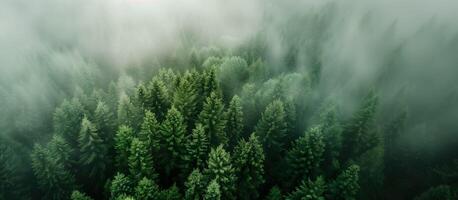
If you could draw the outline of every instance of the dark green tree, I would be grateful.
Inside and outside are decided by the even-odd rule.
[[[157,199],[160,200],[182,200],[182,197],[177,186],[174,184],[169,188],[161,192],[161,196]]]
[[[153,78],[153,79],[148,85],[148,90],[149,95],[145,103],[146,108],[154,113],[159,121],[163,121],[169,108],[170,108],[171,103],[168,94],[167,89],[163,82],[159,79],[157,78]]]
[[[150,152],[155,153],[159,152],[160,146],[160,130],[159,132],[160,125],[157,120],[155,116],[155,114],[150,111],[145,111],[145,115],[143,119],[143,122],[141,126],[141,130],[138,135],[139,139],[147,145]]]
[[[238,189],[237,191],[238,199],[257,199],[259,196],[258,190],[260,186],[264,183],[264,155],[263,151],[262,146],[258,140],[258,137],[253,133],[248,140],[249,141],[241,140],[234,150],[234,154],[233,158],[236,175],[238,177],[237,182]]]
[[[216,179],[215,179],[211,181],[208,186],[205,193],[204,200],[220,200],[222,197],[221,191],[220,188],[221,188]]]
[[[140,180],[135,188],[135,198],[138,200],[154,200],[159,198],[161,194],[159,193],[161,192],[158,185],[152,180],[145,177],[144,178]]]
[[[127,171],[128,167],[128,159],[130,151],[131,144],[134,137],[135,137],[133,131],[130,127],[125,125],[121,125],[118,130],[115,137],[116,162],[117,168],[123,172]]]
[[[318,174],[323,158],[323,154],[325,149],[325,145],[323,141],[323,136],[321,130],[321,126],[312,128],[294,142],[292,149],[288,152],[287,156],[287,160],[289,172],[288,182],[294,186],[301,181],[310,178],[314,177]]]
[[[128,177],[121,173],[117,173],[113,179],[110,184],[110,193],[111,199],[116,199],[120,196],[125,195],[129,195],[133,193],[133,185],[132,181]]]
[[[131,127],[135,130],[139,130],[138,129],[142,120],[141,112],[140,108],[134,105],[130,97],[125,94],[124,94],[120,96],[117,112],[117,117],[119,126],[120,125],[126,125]]]
[[[50,152],[55,159],[58,159],[58,162],[63,164],[66,169],[71,169],[73,162],[74,162],[71,157],[73,153],[73,150],[63,137],[59,135],[53,135],[52,140],[48,143],[48,147]]]
[[[189,172],[195,168],[202,169],[204,168],[208,154],[210,149],[207,135],[206,135],[203,127],[201,124],[197,124],[195,128],[193,129],[192,133],[187,140],[186,145],[186,151],[184,154],[183,159],[185,163],[185,172]]]
[[[22,199],[28,195],[26,191],[21,188],[24,188],[23,179],[21,171],[21,165],[23,164],[20,159],[20,153],[15,150],[9,142],[5,142],[4,138],[0,138],[0,199]]]
[[[200,171],[198,170],[200,169],[194,169],[188,177],[186,182],[185,183],[185,190],[186,188],[185,195],[185,200],[201,200],[203,197],[205,192],[205,188],[206,186],[204,181],[204,177]]]
[[[235,175],[235,171],[231,163],[231,159],[229,153],[225,151],[222,145],[219,145],[216,149],[212,149],[209,156],[207,167],[204,172],[205,176],[206,176],[207,180],[215,180],[221,187],[221,193],[222,199],[235,199],[235,194],[237,177]]]
[[[375,126],[375,117],[378,100],[378,98],[372,90],[365,98],[361,107],[354,115],[350,121],[345,125],[343,132],[343,160],[355,158],[376,145],[380,140],[378,136],[376,127]]]
[[[182,114],[187,126],[189,132],[193,127],[196,119],[197,111],[198,97],[197,88],[193,79],[194,78],[190,72],[186,71],[184,75],[180,78],[176,90],[174,94],[173,102],[173,106]]]
[[[275,186],[271,188],[265,199],[268,200],[282,200],[283,198],[282,193],[281,195],[281,191],[278,186]]]
[[[358,183],[359,181],[359,166],[355,165],[351,165],[340,174],[337,177],[334,181],[330,183],[329,188],[330,197],[331,199],[340,200],[353,200],[357,199],[360,187]]]
[[[114,142],[114,135],[116,124],[113,112],[112,112],[108,106],[108,105],[103,102],[99,101],[96,108],[94,112],[94,123],[97,127],[101,137],[102,137],[107,147],[112,147]]]
[[[227,137],[224,130],[225,126],[224,111],[224,106],[221,99],[215,93],[211,93],[207,98],[202,111],[199,116],[198,123],[202,124],[206,134],[208,135],[212,147],[218,146],[220,144],[227,144]]]
[[[128,159],[129,170],[134,180],[139,181],[145,177],[152,180],[156,180],[158,176],[155,170],[152,155],[146,143],[136,138],[134,138],[131,143],[130,152]]]
[[[244,128],[243,125],[243,113],[240,99],[236,94],[232,99],[226,112],[225,113],[226,121],[225,132],[228,138],[229,142],[229,147],[232,149],[238,142],[242,137],[242,132]]]
[[[64,100],[60,106],[56,108],[53,118],[54,130],[55,133],[62,136],[70,145],[74,149],[78,149],[78,136],[81,125],[81,122],[84,116],[85,111],[83,106],[78,99],[75,98],[70,101]]]
[[[452,200],[457,198],[457,196],[453,194],[452,189],[450,186],[446,185],[441,185],[433,187],[432,187],[427,190],[419,195],[413,200]]]
[[[81,129],[78,140],[80,149],[80,158],[79,162],[82,167],[82,169],[87,175],[95,180],[102,180],[106,177],[104,175],[107,165],[106,163],[107,159],[107,147],[104,143],[104,141],[101,137],[95,125],[86,118],[83,118],[82,122]]]
[[[71,195],[70,199],[73,200],[92,200],[92,198],[91,198],[84,193],[81,192],[77,190],[74,190]]]
[[[319,123],[323,137],[324,145],[325,147],[323,164],[324,170],[327,175],[333,175],[340,167],[339,159],[340,153],[342,149],[342,127],[338,119],[336,108],[335,104],[326,104],[322,109],[319,116]]]
[[[311,181],[309,178],[308,181],[302,181],[302,182],[291,194],[286,197],[287,200],[325,200],[324,194],[326,187],[323,177],[319,176],[315,181]]]
[[[220,87],[216,78],[216,68],[213,66],[208,69],[207,69],[203,72],[203,76],[202,78],[203,84],[202,97],[204,98],[211,97],[209,96],[213,93],[219,97],[223,96],[222,95],[221,92]]]

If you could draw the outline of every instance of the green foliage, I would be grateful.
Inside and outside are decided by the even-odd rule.
[[[236,94],[232,99],[226,112],[225,113],[226,121],[225,132],[228,138],[229,142],[229,148],[233,148],[242,137],[242,132],[244,128],[243,125],[243,113],[240,99]]]
[[[165,120],[164,119],[166,114],[171,104],[169,96],[168,97],[167,89],[165,85],[161,80],[157,78],[153,78],[153,79],[148,85],[147,96],[144,103],[144,108],[153,112],[156,116],[159,121]]]
[[[288,182],[293,185],[298,182],[306,179],[311,177],[315,177],[318,173],[323,159],[323,154],[325,149],[325,145],[323,141],[323,136],[322,132],[321,127],[313,127],[308,131],[301,137],[295,141],[292,149],[288,152],[287,159],[289,170],[290,178],[289,176]]]
[[[206,186],[204,181],[204,177],[201,172],[197,169],[196,169],[191,172],[185,183],[185,189],[186,187],[185,196],[185,200],[199,200],[203,198],[205,192],[205,188]]]
[[[20,190],[25,186],[20,182],[22,182],[21,171],[19,171],[21,163],[19,159],[18,154],[8,143],[4,143],[4,141],[0,141],[0,199],[9,199],[7,198],[15,199],[21,199],[26,194],[20,194],[25,192]]]
[[[227,137],[224,130],[225,125],[224,112],[224,106],[220,97],[214,93],[211,93],[210,95],[206,100],[202,111],[199,116],[198,123],[202,124],[205,132],[208,136],[212,147],[218,146],[220,144],[227,144]]]
[[[291,194],[286,197],[287,200],[325,200],[324,194],[326,187],[325,182],[323,177],[319,176],[315,181],[311,181],[309,178],[307,181],[302,181],[302,182]]]
[[[217,179],[215,179],[211,181],[207,188],[205,193],[204,200],[220,200],[222,195],[221,193],[220,186],[216,180]]]
[[[343,153],[344,159],[350,159],[355,158],[376,145],[380,141],[375,125],[374,126],[376,110],[378,102],[378,98],[372,90],[365,98],[363,104],[360,109],[356,112],[351,120],[345,125],[343,133],[343,139],[344,151]]]
[[[128,159],[129,170],[131,175],[133,176],[133,179],[138,181],[145,177],[152,180],[156,180],[158,175],[156,173],[154,167],[153,159],[146,142],[141,141],[135,137],[131,142],[130,153]]]
[[[73,200],[92,200],[92,198],[91,198],[85,194],[77,190],[74,190],[71,195],[70,199]]]
[[[161,196],[161,192],[158,185],[152,180],[145,177],[139,181],[137,186],[135,188],[135,199],[138,200],[154,200]]]
[[[78,145],[78,135],[81,125],[81,120],[83,119],[85,111],[82,105],[78,99],[75,98],[70,101],[64,100],[60,106],[56,108],[53,118],[54,130],[55,133],[62,136],[70,144],[72,148],[76,148]]]
[[[258,190],[260,186],[264,183],[264,156],[262,146],[258,140],[258,137],[253,133],[248,140],[249,141],[241,140],[234,150],[234,156],[233,156],[235,171],[238,178],[237,183],[238,189],[237,191],[238,199],[257,199],[259,196]]]
[[[325,104],[321,111],[319,115],[319,124],[321,128],[321,131],[323,135],[323,139],[325,146],[323,165],[328,175],[333,173],[338,170],[340,166],[339,159],[340,153],[342,149],[342,128],[337,115],[336,106],[333,104]]]
[[[177,186],[176,185],[172,185],[171,187],[166,190],[165,190],[161,192],[161,196],[157,199],[162,200],[182,200],[182,197]]]
[[[135,129],[137,129],[139,125],[141,122],[140,108],[139,108],[133,104],[131,98],[125,94],[124,94],[120,97],[118,105],[117,114],[118,124],[120,125],[124,125],[129,126]]]
[[[202,77],[203,85],[203,89],[201,95],[204,99],[208,97],[213,93],[214,93],[219,97],[221,97],[222,94],[221,93],[220,87],[216,79],[216,68],[214,67],[210,67],[210,68],[205,70]]]
[[[446,185],[440,185],[438,186],[429,188],[429,189],[421,194],[417,197],[416,196],[415,200],[451,200],[456,199],[457,196],[453,194],[450,186]]]
[[[91,177],[100,180],[106,177],[104,177],[105,170],[107,166],[105,162],[107,161],[107,147],[104,141],[101,137],[95,125],[88,120],[87,118],[83,118],[82,122],[81,129],[78,140],[80,149],[80,158],[79,163],[83,168],[84,171]]]
[[[114,135],[116,124],[113,112],[112,112],[108,106],[108,105],[103,102],[99,101],[96,108],[94,112],[94,123],[97,127],[100,134],[100,137],[103,138],[104,142],[107,147],[112,148],[114,141]]]
[[[329,190],[331,199],[353,200],[357,199],[360,187],[358,183],[359,179],[359,166],[355,165],[351,165],[345,170],[340,174],[338,176],[329,186]]]
[[[172,107],[168,112],[164,121],[161,125],[160,129],[161,133],[161,144],[160,165],[165,169],[165,173],[166,177],[170,177],[173,171],[177,169],[181,163],[183,154],[186,148],[185,142],[186,125],[184,124],[184,120],[180,112],[176,108]]]
[[[235,94],[235,93],[242,85],[248,78],[249,74],[248,73],[248,67],[247,63],[244,59],[240,57],[235,56],[233,57],[228,57],[224,59],[220,66],[220,70],[218,74],[218,77],[224,96],[229,97]]]
[[[279,186],[275,186],[271,188],[268,194],[265,199],[268,200],[282,200],[283,198],[283,197],[279,188],[277,187]]]
[[[139,139],[146,144],[148,148],[151,153],[156,153],[159,151],[160,147],[160,130],[159,132],[160,125],[157,120],[155,116],[155,114],[150,111],[146,111],[144,116],[142,126],[141,124],[141,129],[138,135]]]
[[[282,147],[284,146],[284,142],[286,130],[286,115],[284,109],[283,102],[276,100],[268,105],[261,118],[256,126],[255,132],[259,137],[267,156],[275,159],[281,157],[281,154],[286,150]]]
[[[133,185],[132,181],[128,177],[121,173],[117,173],[111,182],[110,187],[110,195],[111,199],[116,199],[121,196],[124,195],[128,195],[132,194],[133,190]]]
[[[187,70],[181,78],[177,86],[176,91],[174,94],[173,102],[173,106],[182,114],[188,128],[188,131],[193,128],[197,113],[198,97],[197,85],[192,74]]]
[[[184,154],[183,159],[185,163],[185,172],[190,172],[193,168],[203,169],[210,149],[207,135],[206,135],[203,127],[201,124],[197,124],[195,128],[190,136],[187,140],[186,145],[186,151]]]
[[[64,163],[62,163],[60,158],[56,157],[47,147],[43,147],[37,143],[33,150],[31,155],[32,167],[34,174],[39,186],[43,193],[43,199],[57,200],[69,198],[70,194],[74,187],[75,181],[74,177],[65,167]]]
[[[118,168],[122,169],[123,170],[127,169],[128,157],[129,157],[130,149],[131,144],[134,137],[133,129],[125,125],[121,125],[118,130],[115,137],[115,149],[117,154],[116,155],[116,161]]]
[[[235,199],[235,193],[237,177],[235,175],[235,171],[231,163],[231,159],[229,154],[224,150],[222,144],[215,149],[212,149],[209,156],[207,167],[204,172],[205,176],[206,176],[207,180],[214,180],[220,185],[221,195],[222,199]]]

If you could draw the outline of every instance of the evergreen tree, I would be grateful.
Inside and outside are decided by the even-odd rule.
[[[232,149],[242,137],[243,125],[243,113],[240,99],[236,94],[232,99],[227,110],[225,114],[226,120],[225,132],[228,137],[229,143],[229,147]]]
[[[324,194],[325,190],[325,182],[323,178],[324,177],[319,176],[315,181],[311,181],[310,179],[307,181],[302,181],[302,182],[291,194],[286,197],[287,200],[325,200]]]
[[[235,171],[231,163],[231,159],[229,154],[224,150],[222,144],[215,149],[212,149],[209,156],[207,167],[204,172],[206,176],[207,180],[215,180],[221,187],[221,195],[223,199],[235,199],[235,190],[237,178],[235,175]]]
[[[182,197],[177,186],[174,184],[169,188],[161,192],[161,196],[157,199],[160,200],[182,200]]]
[[[122,171],[128,171],[125,169],[129,168],[127,166],[131,143],[134,136],[133,130],[129,126],[123,125],[121,125],[118,130],[115,137],[115,142],[116,158],[117,168],[121,170]]]
[[[210,143],[212,147],[218,146],[220,144],[227,144],[227,137],[224,131],[225,124],[224,113],[224,106],[221,99],[215,93],[211,93],[211,95],[207,98],[202,111],[199,116],[198,123],[202,124],[206,134],[207,134],[210,139]]]
[[[207,188],[205,193],[204,200],[220,200],[222,196],[220,188],[220,186],[216,180],[217,179],[215,179],[211,181]]]
[[[141,126],[141,130],[139,133],[139,139],[147,145],[149,150],[153,153],[157,153],[159,151],[160,147],[160,130],[159,132],[160,125],[156,119],[155,114],[150,111],[146,111],[145,114],[142,125]]]
[[[168,96],[167,89],[163,82],[159,79],[157,78],[153,78],[153,80],[149,83],[148,87],[149,95],[147,99],[146,98],[145,106],[146,108],[154,113],[159,121],[163,121],[169,108],[171,103]]]
[[[457,198],[456,194],[454,195],[450,186],[446,185],[440,185],[438,186],[432,187],[430,188],[426,191],[422,193],[413,200],[452,200]]]
[[[19,170],[22,164],[19,160],[18,153],[13,150],[12,146],[8,143],[4,142],[3,138],[0,138],[0,199],[23,199],[26,192],[21,189],[25,186],[22,183],[21,171]]]
[[[116,199],[120,196],[124,195],[128,195],[132,194],[133,190],[133,185],[132,181],[128,177],[121,173],[117,173],[112,181],[111,180],[110,187],[110,193],[111,199]]]
[[[145,177],[139,181],[138,184],[135,189],[135,196],[136,200],[154,200],[160,197],[160,190],[158,185],[152,180]]]
[[[318,173],[323,159],[323,155],[325,148],[323,140],[323,136],[321,131],[321,127],[314,127],[308,131],[301,137],[294,142],[293,147],[288,153],[287,158],[288,165],[289,169],[289,175],[288,182],[293,185],[294,185],[302,180],[312,177],[315,177]]]
[[[237,184],[238,188],[237,192],[238,196],[238,199],[257,199],[259,196],[258,191],[259,187],[263,184],[264,180],[264,172],[263,168],[264,162],[264,156],[262,146],[258,140],[256,135],[252,134],[248,140],[249,141],[241,140],[234,150],[234,163],[236,174],[238,178]]]
[[[51,140],[48,144],[49,150],[51,155],[56,159],[58,159],[58,162],[63,164],[66,169],[71,169],[72,163],[73,165],[73,160],[71,160],[71,155],[72,157],[73,150],[70,146],[64,139],[62,136],[58,135],[53,135],[52,139]]]
[[[197,124],[195,128],[190,136],[187,140],[186,145],[186,151],[183,157],[186,166],[184,167],[186,168],[185,172],[190,172],[193,168],[203,169],[209,152],[209,144],[207,136],[204,131],[203,127],[201,124]]]
[[[84,116],[85,111],[83,106],[78,99],[75,98],[70,101],[64,100],[60,106],[55,110],[53,118],[54,130],[55,133],[62,136],[70,145],[74,149],[78,149],[78,136],[82,120]]]
[[[38,144],[36,144],[31,155],[32,164],[32,168],[37,181],[39,186],[43,193],[43,199],[57,200],[69,198],[70,194],[73,189],[75,181],[73,175],[67,170],[65,168],[64,164],[59,161],[60,160],[52,155],[48,148],[43,147]]]
[[[177,86],[176,91],[174,94],[173,103],[174,107],[182,114],[187,126],[189,132],[193,128],[197,114],[198,94],[197,88],[193,79],[194,78],[190,72],[186,71],[184,75],[181,78]]]
[[[319,122],[323,136],[324,145],[325,147],[323,164],[324,170],[328,175],[333,175],[335,171],[339,169],[340,165],[339,161],[339,157],[342,147],[342,128],[338,119],[336,110],[336,106],[333,104],[327,104],[322,110],[319,116]]]
[[[338,176],[329,186],[330,197],[331,199],[340,200],[353,200],[357,199],[358,194],[360,187],[358,183],[359,179],[359,166],[355,165],[351,165],[339,175]]]
[[[101,138],[105,141],[105,145],[112,148],[114,141],[115,123],[115,119],[113,113],[107,105],[103,102],[99,101],[97,105],[96,109],[94,112],[94,123],[97,127],[99,131]]]
[[[81,153],[79,162],[83,167],[83,171],[87,173],[89,177],[95,178],[95,180],[103,180],[104,176],[105,170],[107,166],[106,164],[107,148],[104,143],[104,140],[100,136],[96,127],[87,118],[83,118],[78,142],[79,142],[80,151]]]
[[[92,200],[92,198],[91,198],[85,194],[77,190],[74,190],[71,195],[70,199],[73,200]]]
[[[279,190],[278,186],[274,186],[274,188],[273,186],[267,195],[265,199],[268,200],[281,200],[283,199],[280,189]]]
[[[185,189],[186,187],[185,196],[185,200],[200,200],[203,198],[205,190],[204,176],[202,174],[198,169],[196,169],[191,172],[185,183]]]
[[[133,179],[138,181],[145,177],[154,181],[158,176],[155,171],[154,166],[152,155],[148,148],[147,143],[143,142],[136,138],[134,138],[131,144],[130,153],[128,158],[129,168],[130,173],[133,177]]]
[[[160,128],[161,134],[161,154],[158,156],[161,156],[160,163],[162,167],[164,167],[166,177],[170,177],[171,174],[177,174],[171,171],[177,170],[182,160],[181,161],[182,156],[185,151],[185,138],[186,126],[183,119],[182,114],[173,107],[168,111],[168,112],[166,117]]]
[[[379,141],[376,128],[374,124],[375,120],[375,115],[377,106],[378,98],[372,90],[365,98],[362,107],[356,112],[351,120],[345,125],[343,133],[343,150],[344,148],[343,156],[343,160],[355,158],[376,145]]]
[[[124,125],[132,127],[134,130],[138,130],[138,128],[141,122],[141,113],[138,107],[135,106],[130,98],[125,94],[124,94],[120,96],[117,112],[118,124],[120,125]]]
[[[213,93],[215,93],[216,96],[220,97],[222,96],[220,88],[217,80],[216,79],[216,70],[214,66],[213,66],[208,69],[205,70],[203,74],[203,80],[202,78],[203,84],[202,97],[204,98],[211,97],[209,96]]]

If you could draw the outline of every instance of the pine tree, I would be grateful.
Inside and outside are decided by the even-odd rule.
[[[215,149],[212,149],[209,156],[207,167],[204,172],[206,176],[207,180],[211,180],[215,179],[217,183],[221,185],[221,194],[223,199],[235,199],[235,190],[237,178],[235,175],[235,171],[231,163],[231,159],[229,154],[224,150],[222,144]]]
[[[220,200],[222,196],[220,188],[220,186],[217,181],[216,179],[215,179],[211,181],[207,188],[205,193],[204,200]]]
[[[374,124],[378,98],[372,90],[365,98],[362,107],[356,112],[351,120],[345,125],[343,133],[343,149],[345,150],[343,153],[343,160],[355,158],[376,145],[379,141],[379,140],[376,128]]]
[[[193,168],[203,169],[210,149],[208,139],[201,124],[197,124],[189,138],[187,139],[186,146],[186,151],[183,157],[186,166],[184,167],[186,168],[185,172],[190,172]]]
[[[158,185],[152,180],[145,177],[139,181],[138,184],[135,189],[135,196],[136,200],[154,200],[160,197],[160,190]]]
[[[145,103],[146,108],[154,113],[159,121],[163,121],[169,108],[171,103],[168,96],[167,89],[163,82],[157,78],[153,78],[153,80],[149,83],[148,87],[149,95]]]
[[[23,179],[20,169],[22,163],[19,159],[19,153],[15,151],[10,143],[4,142],[7,140],[0,136],[0,199],[24,199],[26,191],[21,190],[24,186],[22,183]]]
[[[342,147],[342,128],[337,116],[336,107],[334,104],[327,104],[322,110],[319,116],[319,123],[323,135],[323,139],[325,146],[324,158],[323,163],[324,171],[329,175],[333,174],[340,168],[339,158]]]
[[[259,195],[257,191],[264,181],[264,172],[263,168],[264,162],[264,156],[262,146],[258,140],[256,135],[252,134],[248,140],[249,141],[241,140],[234,150],[234,161],[235,171],[238,178],[237,184],[238,188],[237,192],[238,196],[238,199],[257,199]]]
[[[106,167],[107,148],[104,143],[104,140],[100,136],[97,129],[94,124],[90,122],[87,118],[83,118],[78,142],[79,142],[80,151],[81,153],[79,163],[83,166],[83,170],[87,173],[89,177],[93,177],[96,180],[103,180]]]
[[[200,169],[196,169],[191,172],[186,181],[185,184],[186,191],[185,192],[185,200],[200,200],[203,198],[205,190],[204,176],[202,174],[199,170]]]
[[[55,110],[53,118],[54,130],[55,133],[62,136],[70,145],[73,149],[77,149],[78,145],[78,136],[81,125],[81,120],[83,119],[85,111],[82,105],[78,99],[75,98],[70,101],[64,100],[62,104]]]
[[[197,89],[193,80],[193,76],[190,72],[186,71],[184,75],[181,78],[177,86],[176,91],[174,94],[173,103],[174,107],[182,114],[187,126],[189,132],[193,128],[195,121],[197,113],[197,109],[198,99]]]
[[[302,182],[291,194],[286,197],[286,200],[325,200],[324,194],[325,190],[325,182],[323,178],[324,177],[319,176],[315,181],[311,181],[310,179],[307,181],[302,181]]]
[[[65,168],[64,164],[59,162],[60,159],[53,157],[49,149],[36,144],[31,155],[32,164],[32,168],[35,176],[38,182],[38,187],[42,190],[43,194],[43,199],[58,200],[63,199],[67,199],[73,189],[75,181],[74,176],[67,170]]]
[[[121,170],[122,171],[127,171],[127,166],[131,143],[134,136],[133,130],[129,126],[123,125],[121,125],[118,130],[115,137],[115,142],[116,158],[117,168]]]
[[[277,187],[279,186],[274,186],[274,188],[273,186],[267,195],[265,199],[268,200],[282,200],[283,198],[283,197],[279,188]]]
[[[85,194],[77,190],[74,190],[71,195],[70,199],[73,200],[92,200],[92,198],[91,198]]]
[[[145,114],[142,125],[141,126],[141,130],[139,134],[139,139],[144,142],[145,142],[149,149],[152,153],[156,153],[159,151],[160,147],[160,130],[159,132],[160,125],[156,119],[155,114],[150,111],[146,111]]]
[[[202,78],[203,84],[203,90],[201,95],[205,98],[210,97],[211,94],[214,93],[219,97],[223,96],[222,95],[221,92],[220,87],[217,80],[216,79],[216,71],[215,67],[210,67],[210,68],[205,70],[203,74],[203,80]]]
[[[138,181],[145,177],[152,180],[156,180],[158,176],[155,171],[154,166],[152,155],[148,148],[147,143],[143,142],[136,138],[134,138],[131,144],[130,153],[128,159],[129,170],[131,175],[132,175],[133,179]]]
[[[164,121],[161,125],[160,132],[161,130],[161,152],[160,165],[164,168],[166,177],[170,177],[171,174],[177,174],[171,172],[178,169],[181,163],[181,159],[186,147],[185,146],[185,138],[186,126],[183,119],[182,114],[173,107],[168,111],[168,112]]]
[[[321,131],[321,127],[314,127],[308,131],[301,137],[294,142],[293,147],[287,154],[287,159],[289,171],[289,175],[288,182],[294,185],[302,180],[313,177],[317,175],[321,165],[323,158],[323,154],[325,149],[325,145],[323,141],[323,136]]]
[[[138,129],[142,120],[141,119],[141,115],[140,108],[139,108],[133,104],[132,100],[125,94],[124,94],[120,96],[117,112],[118,124],[121,125],[125,125],[131,127],[135,130],[139,130]]]
[[[339,200],[343,199],[344,200],[353,200],[357,199],[358,194],[360,187],[358,183],[359,179],[359,166],[355,165],[351,165],[345,170],[331,183],[329,187],[329,191],[331,199]]]
[[[124,195],[128,195],[132,194],[133,190],[133,185],[132,181],[128,177],[121,173],[117,173],[112,181],[111,180],[110,187],[110,193],[111,199],[116,199],[120,196]]]
[[[240,99],[236,94],[232,99],[227,110],[225,114],[226,120],[225,132],[228,137],[229,143],[229,147],[232,149],[242,137],[242,132],[244,128],[243,125],[243,113]]]
[[[105,142],[106,146],[111,147],[113,146],[114,141],[115,123],[115,119],[113,113],[110,109],[104,102],[100,101],[99,101],[97,105],[96,109],[94,112],[94,123],[98,128],[101,137]]]
[[[70,146],[64,139],[62,136],[58,135],[53,135],[52,140],[48,143],[48,147],[51,155],[56,159],[58,159],[58,162],[63,164],[66,169],[71,169],[72,164],[75,164],[72,162],[74,162],[71,157],[73,152],[73,150]]]
[[[169,188],[161,192],[161,196],[157,199],[160,200],[182,200],[182,197],[177,186],[174,184]]]
[[[224,106],[221,99],[214,93],[210,93],[212,94],[207,98],[202,111],[199,116],[198,123],[202,124],[206,133],[210,139],[210,143],[212,147],[218,146],[220,144],[227,144],[227,139],[226,135],[224,131],[225,124],[224,115]]]

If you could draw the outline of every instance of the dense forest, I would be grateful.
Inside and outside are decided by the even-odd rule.
[[[99,25],[100,21],[87,23],[86,18],[76,26],[95,25],[83,30],[123,30],[130,34],[119,34],[105,47],[98,39],[52,31],[55,24],[63,32],[69,21],[54,21],[39,29],[34,37],[18,36],[21,42],[16,42],[15,36],[24,29],[13,30],[1,20],[1,16],[13,17],[12,11],[0,16],[0,26],[6,26],[5,40],[0,37],[0,54],[0,67],[0,79],[0,199],[86,200],[97,199],[122,200],[230,200],[240,199],[291,200],[333,200],[382,199],[447,200],[458,199],[458,158],[457,149],[458,89],[456,85],[458,40],[458,30],[450,30],[440,16],[424,23],[408,35],[402,20],[382,24],[376,11],[364,13],[355,17],[341,11],[352,6],[333,2],[321,4],[306,11],[300,4],[269,3],[263,4],[260,22],[244,15],[240,18],[255,22],[243,24],[220,17],[251,13],[253,8],[232,13],[210,3],[212,9],[222,9],[217,22],[231,24],[235,27],[220,27],[204,19],[201,24],[212,24],[211,34],[205,33],[209,27],[181,21],[180,29],[164,31],[169,38],[145,28],[144,17],[159,18],[148,14],[119,17],[128,25],[112,29]],[[12,1],[0,4],[0,13],[22,7]],[[220,31],[235,34],[239,39],[230,38],[228,43],[219,40]],[[45,47],[34,47],[35,36],[46,43]],[[256,30],[250,28],[247,35],[236,35],[254,24],[259,25]],[[26,47],[7,49],[28,40]],[[77,3],[62,6],[57,9],[73,9]],[[90,50],[78,45],[90,44],[98,47]],[[56,11],[56,17],[79,13],[61,13]],[[229,4],[227,8],[239,8],[241,4]],[[194,13],[193,9],[182,8],[182,12]],[[158,37],[154,43],[144,39]],[[24,56],[33,47],[39,49]],[[260,7],[259,2],[246,6]],[[17,24],[31,24],[17,20]],[[163,9],[176,10],[163,5]]]

